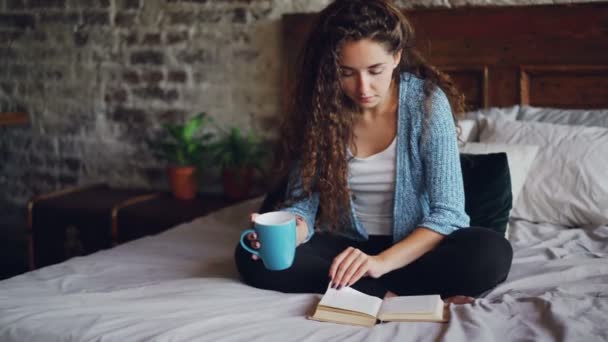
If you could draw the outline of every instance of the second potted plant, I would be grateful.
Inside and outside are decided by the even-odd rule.
[[[241,199],[247,197],[252,187],[254,172],[256,170],[261,171],[268,154],[263,142],[259,137],[250,132],[246,134],[242,133],[238,128],[234,127],[229,130],[223,132],[217,140],[212,146],[212,154],[214,159],[221,169],[222,184],[225,196],[231,199]]]

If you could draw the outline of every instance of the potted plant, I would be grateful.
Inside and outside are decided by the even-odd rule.
[[[157,141],[151,143],[153,149],[161,156],[170,162],[167,171],[172,192],[176,198],[186,200],[194,198],[198,188],[197,175],[197,171],[202,165],[203,159],[208,152],[214,135],[211,133],[204,133],[202,132],[210,120],[205,113],[200,113],[187,120],[182,124],[165,123],[162,125],[164,129],[161,138]]]
[[[246,197],[249,193],[253,183],[254,170],[263,171],[262,167],[268,155],[268,150],[260,137],[250,132],[246,134],[242,133],[239,128],[234,127],[227,130],[220,129],[221,134],[217,140],[212,146],[212,155],[215,162],[220,166],[221,170],[222,185],[225,196],[231,199],[241,199]]]

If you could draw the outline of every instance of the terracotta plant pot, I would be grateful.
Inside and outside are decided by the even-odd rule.
[[[252,185],[253,173],[254,169],[250,167],[240,168],[241,169],[224,168],[222,171],[222,182],[224,193],[227,198],[236,200],[246,198],[249,194]]]
[[[196,172],[196,168],[192,166],[176,167],[172,166],[167,168],[167,172],[168,174],[172,192],[176,198],[183,200],[189,200],[195,198],[196,196],[198,184],[197,183]]]

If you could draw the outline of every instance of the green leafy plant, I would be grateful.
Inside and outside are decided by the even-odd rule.
[[[205,157],[210,151],[214,134],[212,133],[204,133],[203,130],[207,127],[211,120],[205,113],[200,113],[186,120],[183,124],[163,123],[164,131],[158,141],[151,141],[150,145],[157,155],[168,160],[176,166],[200,166]]]
[[[251,132],[243,133],[238,127],[233,127],[228,130],[224,130],[220,129],[222,132],[219,138],[212,145],[212,153],[214,161],[222,168],[239,169],[250,167],[262,171],[262,167],[266,159],[269,155],[269,150],[264,141],[258,136]]]

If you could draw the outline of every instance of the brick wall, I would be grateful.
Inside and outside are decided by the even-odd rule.
[[[162,163],[151,156],[142,141],[157,130],[161,121],[180,119],[200,111],[206,111],[220,123],[266,131],[279,116],[280,76],[280,17],[283,13],[320,10],[329,0],[0,0],[0,110],[25,110],[31,114],[31,125],[20,127],[0,127],[0,202],[22,206],[30,196],[71,185],[103,181],[119,186],[166,187]],[[401,6],[454,6],[493,2],[485,0],[427,0],[407,1],[397,1]],[[498,4],[523,4],[540,2],[497,0]],[[208,177],[208,185],[214,182],[213,177]]]

